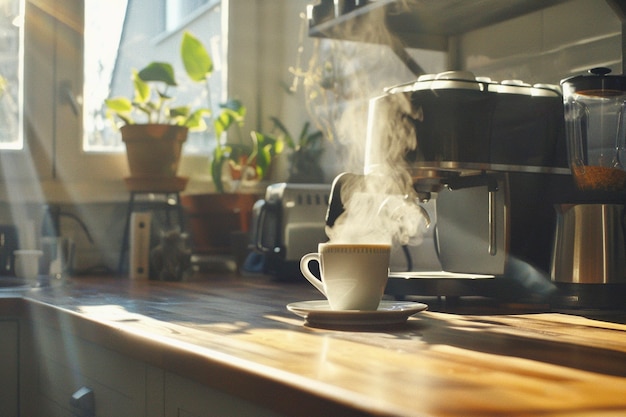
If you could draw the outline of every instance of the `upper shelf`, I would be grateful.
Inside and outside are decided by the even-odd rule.
[[[399,41],[402,47],[428,49],[445,51],[449,49],[448,41],[450,37],[504,21],[562,3],[567,0],[403,0],[346,0],[342,1],[322,0],[316,5],[309,8],[309,36],[387,44]],[[376,24],[382,24],[392,36],[384,38],[376,37]],[[625,0],[607,0],[617,12],[625,10]],[[336,5],[341,4],[342,10]]]

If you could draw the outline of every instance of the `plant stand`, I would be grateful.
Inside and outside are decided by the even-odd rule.
[[[153,182],[151,187],[143,181],[130,178],[126,178],[126,185],[130,192],[124,229],[119,258],[118,269],[118,273],[122,274],[124,271],[124,265],[129,247],[130,224],[132,213],[139,210],[161,210],[165,212],[166,225],[169,227],[173,226],[172,217],[172,212],[176,212],[178,225],[182,233],[184,230],[184,212],[182,207],[180,194],[186,187],[187,179],[182,177],[168,183],[158,182]],[[138,201],[137,196],[148,196],[150,198]]]

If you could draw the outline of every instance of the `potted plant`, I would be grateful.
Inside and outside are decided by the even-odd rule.
[[[255,131],[250,132],[249,140],[242,132],[246,109],[239,100],[230,100],[220,105],[221,109],[218,115],[213,119],[217,140],[211,163],[211,174],[217,193],[189,194],[183,196],[182,201],[188,216],[193,231],[192,238],[197,252],[211,254],[236,252],[237,242],[248,242],[245,238],[250,229],[253,206],[261,196],[254,193],[231,192],[239,190],[227,179],[239,180],[238,184],[263,180],[268,174],[273,157],[282,152],[285,143],[281,138]],[[230,130],[232,134],[228,139],[225,133]]]
[[[133,69],[132,76],[134,91],[133,97],[115,97],[106,100],[107,114],[120,129],[126,148],[131,177],[140,178],[156,177],[160,179],[176,177],[183,144],[186,140],[189,128],[201,130],[206,128],[205,116],[210,115],[211,110],[207,108],[199,108],[192,111],[190,105],[176,105],[170,90],[178,85],[173,66],[169,63],[154,61],[139,71]],[[180,48],[180,54],[187,74],[192,81],[208,83],[208,78],[214,69],[212,59],[200,41],[188,32],[184,32]]]
[[[297,139],[295,139],[285,125],[277,117],[272,117],[275,128],[279,130],[282,140],[291,151],[289,158],[288,182],[293,183],[320,183],[324,182],[324,173],[320,165],[320,159],[323,153],[323,134],[320,130],[310,131],[311,126],[309,122],[305,122]]]
[[[268,175],[273,158],[282,152],[284,147],[284,141],[282,137],[277,137],[257,131],[251,131],[249,141],[244,140],[241,130],[246,112],[245,108],[239,100],[231,100],[221,105],[221,111],[214,121],[217,142],[213,155],[211,166],[212,179],[218,192],[222,193],[226,191],[226,185],[224,181],[224,169],[228,163],[228,171],[233,179],[243,182],[250,180],[261,181]],[[224,141],[225,133],[231,129],[236,130],[234,140]]]

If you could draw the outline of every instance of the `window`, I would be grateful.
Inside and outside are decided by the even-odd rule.
[[[139,70],[153,60],[167,61],[174,65],[176,75],[181,84],[174,93],[180,101],[200,97],[197,84],[185,83],[184,72],[179,53],[179,47],[183,31],[188,30],[203,41],[216,63],[216,70],[211,78],[212,103],[219,103],[221,95],[221,80],[220,61],[221,18],[220,1],[196,0],[109,0],[105,1],[85,1],[84,79],[83,134],[83,151],[88,152],[121,152],[124,148],[119,134],[105,118],[104,99],[118,95],[129,96],[133,90],[130,73],[133,68]],[[189,153],[206,153],[210,143],[209,133],[192,133],[184,150]]]
[[[43,196],[62,201],[117,199],[125,197],[123,178],[128,174],[126,158],[119,134],[104,117],[104,99],[110,95],[126,95],[132,92],[130,76],[132,68],[141,68],[154,59],[176,63],[179,78],[185,74],[178,54],[183,31],[188,30],[203,41],[215,61],[216,70],[211,78],[212,103],[216,106],[223,101],[224,81],[222,65],[226,42],[222,36],[222,0],[0,0],[0,131],[0,196],[6,196],[12,187],[33,192],[22,192],[24,197],[37,201]],[[185,146],[184,175],[203,175],[209,165],[207,159],[214,141],[212,132],[191,134]],[[184,85],[176,90],[182,100],[185,93],[199,95]],[[166,19],[171,11],[173,17]]]
[[[18,0],[0,0],[0,149],[23,149],[23,141],[22,116],[23,79],[21,70],[23,66],[22,41],[23,15],[22,2]]]
[[[109,95],[112,76],[115,66],[118,48],[120,41],[128,0],[107,0],[106,2],[98,1],[86,1],[85,6],[85,18],[86,22],[84,31],[85,35],[84,52],[84,80],[83,95],[84,99],[83,114],[83,133],[84,137],[83,148],[87,151],[103,151],[122,150],[122,145],[116,135],[106,128],[102,104]]]

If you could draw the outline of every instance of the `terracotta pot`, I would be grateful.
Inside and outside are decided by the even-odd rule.
[[[194,253],[218,254],[226,254],[230,252],[232,244],[231,239],[234,232],[242,232],[248,234],[252,219],[252,210],[255,203],[261,197],[254,194],[226,194],[201,194],[183,195],[181,200],[187,215]]]
[[[183,126],[160,124],[136,124],[123,126],[120,130],[127,150],[127,156],[131,177],[176,177],[183,145],[187,138],[188,128]]]
[[[252,173],[251,177],[249,174],[245,179],[249,181],[257,179],[256,168],[256,164],[254,160],[248,165],[248,160],[247,156],[241,156],[238,162],[238,166],[235,166],[235,164],[229,164],[230,168],[231,178],[234,180],[242,180],[242,170],[241,168],[245,167]]]

